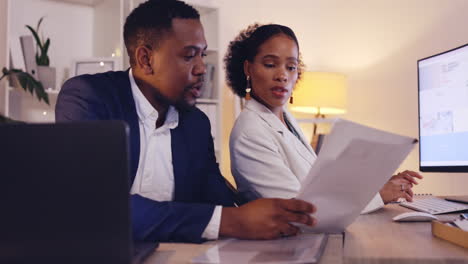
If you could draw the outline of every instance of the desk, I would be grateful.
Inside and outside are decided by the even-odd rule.
[[[157,251],[146,260],[143,264],[184,264],[189,263],[192,258],[203,253],[206,250],[216,244],[216,242],[206,242],[208,243],[200,244],[172,243],[161,243]],[[321,259],[319,263],[322,264],[342,264],[343,256],[343,237],[340,233],[336,235],[329,235],[328,242]]]
[[[368,215],[360,215],[357,220],[347,228],[345,235],[344,248],[344,264],[355,263],[422,263],[426,264],[433,263],[468,263],[468,250],[433,236],[431,232],[431,225],[429,222],[397,223],[390,219],[399,213],[412,211],[397,205],[388,205],[383,209]],[[452,220],[457,215],[442,215],[438,217],[442,220]]]
[[[319,264],[382,263],[430,263],[468,263],[468,250],[432,236],[430,223],[398,223],[392,222],[391,218],[396,215],[411,210],[395,205],[387,205],[385,208],[371,214],[359,216],[355,222],[347,228],[345,235],[331,235]],[[176,264],[189,263],[192,258],[202,253],[217,243],[213,241],[199,245],[191,244],[162,243],[157,251],[145,261],[145,264]],[[453,219],[453,215],[444,215],[442,220]]]

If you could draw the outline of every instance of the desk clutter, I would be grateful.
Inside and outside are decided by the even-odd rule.
[[[443,239],[455,244],[463,247],[468,249],[468,219],[459,219],[452,221],[448,222],[432,221],[432,232],[433,236]]]

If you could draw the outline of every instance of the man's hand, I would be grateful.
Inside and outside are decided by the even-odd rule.
[[[399,173],[396,175],[392,176],[390,180],[386,183],[380,191],[380,194],[385,204],[390,203],[388,202],[396,201],[400,198],[404,198],[408,201],[412,202],[413,193],[412,188],[414,183],[416,186],[418,183],[414,178],[422,179],[424,177],[417,173],[418,172],[410,171],[406,170],[406,171]]]
[[[284,236],[290,236],[295,235],[299,232],[299,228],[289,223],[292,222],[300,223],[311,226],[316,225],[316,220],[309,215],[317,210],[314,205],[304,201],[293,199],[258,199],[237,208],[233,207],[223,207],[220,229],[220,236],[225,236],[246,239],[272,239]]]

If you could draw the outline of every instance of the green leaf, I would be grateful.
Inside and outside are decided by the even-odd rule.
[[[41,101],[41,99],[48,105],[50,105],[48,95],[45,90],[41,82],[40,82],[36,80],[31,76],[30,77],[32,82],[34,86],[34,90],[39,101]]]
[[[41,98],[47,105],[50,105],[48,95],[45,91],[41,83],[39,82],[38,81],[37,85],[40,86],[40,90],[39,87],[35,90],[36,94],[36,96],[41,102]]]
[[[47,55],[50,44],[50,39],[48,38],[44,44],[43,48],[41,53],[40,64],[38,62],[38,65],[47,66],[49,66],[49,59],[48,55]]]
[[[2,70],[3,75],[0,78],[0,80],[9,75],[13,75],[13,78],[17,78],[20,85],[26,92],[29,92],[34,95],[34,93],[39,101],[43,101],[50,106],[49,98],[41,82],[37,81],[33,76],[28,73],[18,69],[13,68],[9,70],[4,67]]]
[[[41,56],[37,58],[37,64],[43,66],[48,66],[49,62],[49,60],[47,56],[44,56],[44,54],[41,54]]]
[[[27,87],[30,93],[33,94],[35,88],[34,86],[35,84],[33,80],[31,79],[33,78],[29,78],[29,76],[26,77],[27,83]]]
[[[19,74],[16,76],[22,88],[26,91],[28,91],[27,85],[28,85],[27,79],[21,74]]]
[[[44,44],[42,51],[43,54],[47,54],[49,47],[50,43],[50,39],[48,37]]]
[[[36,43],[39,47],[41,51],[42,49],[42,44],[40,39],[37,33],[33,28],[28,25],[25,26],[31,31],[31,32],[33,36],[36,41]]]
[[[5,72],[6,68],[3,69],[4,75],[5,76],[11,74],[13,74],[18,80],[22,88],[27,92],[29,92],[34,95],[34,93],[39,101],[43,101],[47,104],[50,105],[48,94],[46,92],[41,82],[37,81],[33,76],[28,73],[24,72],[20,70],[16,69],[7,70],[6,75]]]
[[[36,27],[36,31],[39,32],[39,29],[44,17],[41,17],[38,22],[37,26]]]
[[[39,37],[40,27],[43,21],[44,17],[41,17],[38,22],[35,30],[31,26],[27,25],[26,26],[31,32],[35,40],[37,45],[36,48],[36,62],[38,65],[45,66],[49,66],[49,58],[47,54],[50,45],[50,41],[49,37],[44,43],[43,40],[44,38]]]
[[[13,73],[22,73],[23,71],[19,69],[15,69],[13,67],[10,71]]]

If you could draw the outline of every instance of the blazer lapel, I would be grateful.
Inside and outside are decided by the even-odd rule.
[[[275,130],[283,136],[289,142],[290,142],[302,158],[312,165],[316,157],[315,153],[311,147],[307,144],[300,128],[292,115],[285,109],[286,116],[295,129],[299,134],[302,140],[300,140],[293,135],[288,129],[270,110],[260,103],[254,99],[252,99],[246,103],[246,108],[257,113],[263,120]],[[300,141],[304,141],[305,145]]]
[[[287,130],[286,126],[266,107],[254,99],[252,97],[252,99],[248,101],[245,107],[250,110],[256,113],[271,127],[279,133],[283,135]]]
[[[308,143],[303,134],[301,129],[293,116],[285,109],[284,110],[286,114],[286,117],[290,123],[297,132],[299,135],[301,139],[300,140],[294,135],[288,131],[289,132],[291,137],[294,137],[294,140],[292,140],[297,151],[301,157],[303,157],[311,166],[314,162],[316,157],[316,154],[312,148]]]

